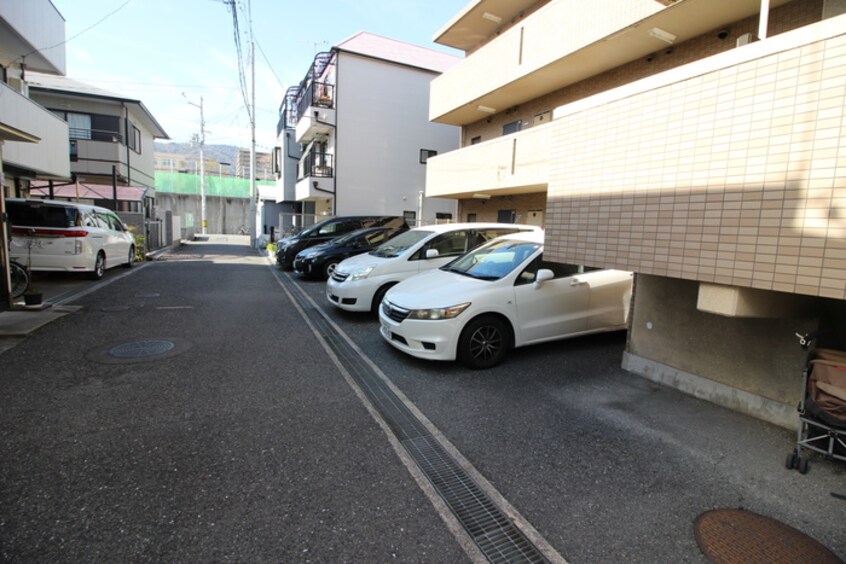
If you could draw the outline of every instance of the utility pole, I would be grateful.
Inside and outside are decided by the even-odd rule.
[[[253,37],[251,10],[251,2],[248,1],[249,18],[250,46],[251,84],[250,119],[251,135],[250,158],[250,206],[249,211],[251,219],[250,236],[250,244],[253,248],[256,246],[259,222],[257,201],[258,197],[256,186],[256,150],[255,115],[255,43]]]
[[[199,139],[200,179],[201,205],[201,232],[203,235],[207,234],[206,203],[205,178],[205,163],[204,154],[205,132],[205,127],[203,103],[203,97],[200,95],[200,103],[197,104],[188,100],[187,96],[183,91],[183,97],[185,97],[189,104],[200,109],[200,126],[201,124]]]

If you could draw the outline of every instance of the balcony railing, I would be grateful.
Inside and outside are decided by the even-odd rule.
[[[334,102],[335,85],[327,82],[311,82],[305,89],[297,104],[297,114],[301,116],[305,115],[309,107],[334,108]]]
[[[300,160],[298,174],[298,181],[307,177],[326,178],[330,178],[334,177],[333,162],[334,155],[330,154],[317,152],[318,153],[308,153]]]
[[[119,132],[104,130],[81,128],[69,128],[69,139],[101,141],[104,142],[119,143],[123,143],[123,137]]]

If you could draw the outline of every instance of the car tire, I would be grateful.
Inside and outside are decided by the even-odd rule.
[[[504,359],[511,347],[511,331],[509,325],[498,317],[490,315],[483,315],[472,320],[463,329],[459,339],[457,354],[458,360],[467,367],[475,370],[489,368],[499,364]]]
[[[378,289],[374,295],[371,305],[371,313],[378,316],[379,312],[379,308],[382,301],[384,297],[388,290],[397,283],[391,283],[383,286]]]
[[[331,260],[324,265],[323,271],[323,275],[325,279],[329,279],[334,272],[338,264],[338,260]]]
[[[127,268],[131,268],[134,266],[135,260],[135,247],[131,246],[129,250],[127,262],[123,265]]]
[[[90,277],[94,280],[98,280],[102,278],[105,272],[105,262],[106,258],[104,253],[102,251],[97,254],[93,271],[90,273]]]

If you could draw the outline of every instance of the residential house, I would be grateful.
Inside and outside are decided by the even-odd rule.
[[[74,180],[92,187],[96,194],[111,194],[110,198],[95,201],[117,211],[125,222],[134,227],[137,233],[145,234],[148,248],[156,248],[163,239],[163,226],[155,211],[155,168],[154,139],[169,139],[161,126],[141,101],[112,93],[66,77],[30,72],[28,76],[30,96],[37,102],[68,124],[70,171]],[[49,197],[58,193],[41,183],[39,193]],[[68,188],[64,188],[63,195],[69,194]]]
[[[0,5],[0,163],[2,170],[0,177],[0,216],[5,213],[5,198],[27,196],[31,180],[65,179],[70,176],[69,158],[67,149],[68,127],[66,123],[31,99],[27,82],[30,70],[61,75],[65,73],[65,21],[49,0],[4,0]],[[0,266],[3,274],[0,286],[0,308],[8,307],[8,234],[6,225],[0,221]]]
[[[634,373],[791,428],[795,427],[804,358],[794,333],[829,328],[821,343],[846,348],[843,332],[846,292],[846,157],[846,4],[836,0],[605,0],[601,6],[572,0],[473,0],[436,34],[437,43],[466,51],[466,58],[431,82],[430,119],[463,128],[461,149],[429,159],[426,196],[457,198],[460,219],[488,220],[509,216],[546,225],[546,258],[558,262],[629,270],[638,273],[623,366]]]
[[[317,54],[300,84],[288,90],[280,108],[278,139],[273,166],[277,177],[275,200],[286,208],[278,209],[278,218],[265,218],[283,229],[296,225],[308,224],[328,216],[364,214],[404,215],[412,225],[455,220],[455,202],[449,199],[424,197],[427,158],[458,147],[459,128],[428,121],[429,87],[432,80],[460,60],[457,56],[363,32],[338,43],[330,51]]]

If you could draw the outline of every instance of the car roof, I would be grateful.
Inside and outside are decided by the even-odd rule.
[[[536,226],[525,224],[488,222],[467,222],[465,223],[459,223],[437,224],[412,228],[411,231],[425,231],[437,233],[442,233],[464,229],[473,229],[510,228],[515,228],[528,230],[543,234],[542,228]]]
[[[530,231],[528,232],[519,232],[500,236],[492,240],[509,240],[542,244],[544,243],[544,233],[541,231]]]

